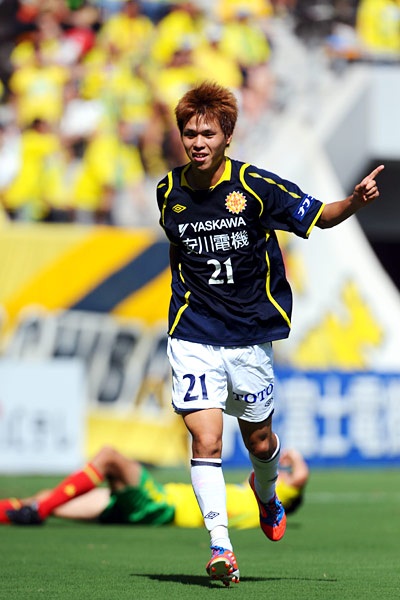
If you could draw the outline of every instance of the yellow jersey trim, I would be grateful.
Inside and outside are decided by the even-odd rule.
[[[291,322],[289,317],[282,307],[280,305],[273,297],[270,290],[270,261],[269,256],[267,251],[266,253],[267,272],[266,283],[266,292],[267,296],[271,303],[277,310],[281,315],[288,325],[291,329]],[[252,189],[244,180],[244,173],[246,169],[249,165],[249,162],[242,165],[240,172],[240,179],[244,188],[256,198],[259,202],[261,207],[260,217],[264,209],[264,204],[262,200]],[[278,185],[274,181],[267,178],[262,178],[267,181],[276,185]],[[279,185],[280,188],[289,193],[284,186]],[[266,240],[268,240],[269,232],[266,232]],[[293,196],[300,197],[299,195],[295,194],[290,194]],[[255,172],[252,176],[259,176]]]
[[[260,178],[270,184],[275,185],[283,191],[287,193],[291,196],[295,198],[299,198],[300,200],[301,196],[300,195],[294,192],[290,192],[283,184],[279,184],[274,180],[272,178],[264,177],[258,173],[254,172],[250,173],[249,174],[249,175],[255,178]]]
[[[318,212],[306,233],[307,238],[308,238],[310,234],[316,223],[320,217],[322,213],[325,206],[325,204],[322,204]]]
[[[264,208],[264,204],[262,200],[256,193],[246,182],[244,178],[244,174],[245,170],[251,165],[248,163],[244,163],[240,169],[239,176],[241,182],[243,186],[251,195],[257,199],[260,204],[261,208],[259,215],[260,216],[262,215]]]
[[[164,200],[161,212],[161,219],[163,226],[165,223],[165,211],[168,198],[173,186],[173,182],[172,171],[171,171],[167,173],[168,182],[168,186],[166,191],[164,195]],[[165,184],[160,184],[159,188],[163,187]]]
[[[232,165],[231,161],[229,157],[225,157],[225,165],[224,170],[220,178],[217,183],[209,188],[211,190],[215,189],[218,185],[224,181],[230,181],[231,177],[232,169]],[[181,176],[181,186],[185,186],[193,189],[188,182],[186,177],[186,173],[190,166],[190,162],[182,169]]]
[[[269,256],[267,251],[265,255],[266,256],[267,268],[268,268],[267,272],[266,283],[266,293],[268,298],[272,304],[277,310],[281,315],[286,322],[290,329],[291,327],[291,322],[289,317],[285,311],[280,305],[273,297],[270,290],[270,261]],[[270,234],[268,232],[266,235],[266,241]]]
[[[178,311],[176,317],[172,326],[168,333],[170,334],[168,335],[172,335],[179,322],[180,318],[184,311],[188,308],[189,304],[189,298],[192,292],[188,291],[185,295],[185,304],[181,306],[181,307]]]

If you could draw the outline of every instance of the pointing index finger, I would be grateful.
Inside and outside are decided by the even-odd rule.
[[[381,164],[372,171],[365,179],[372,180],[370,179],[375,179],[376,176],[385,168],[384,165]]]

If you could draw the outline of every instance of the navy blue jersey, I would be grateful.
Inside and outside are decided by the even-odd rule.
[[[172,294],[169,311],[169,335],[188,341],[221,346],[249,345],[286,338],[289,334],[292,306],[292,293],[285,275],[285,269],[275,230],[286,230],[306,239],[323,210],[323,203],[301,191],[298,186],[267,171],[248,164],[227,158],[224,173],[217,184],[208,190],[194,191],[187,182],[185,174],[190,165],[176,168],[165,176],[157,186],[157,198],[160,211],[160,223],[171,243],[172,254],[176,258],[171,261],[172,279]]]

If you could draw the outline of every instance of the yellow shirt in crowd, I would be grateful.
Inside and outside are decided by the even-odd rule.
[[[361,0],[357,11],[356,30],[360,40],[363,44],[366,50],[374,54],[390,55],[392,54],[396,55],[400,53],[400,0]]]

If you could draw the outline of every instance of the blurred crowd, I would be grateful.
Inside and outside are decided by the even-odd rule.
[[[149,223],[149,203],[154,203],[149,185],[171,168],[185,161],[174,120],[174,107],[185,91],[201,79],[215,80],[235,91],[241,110],[238,137],[243,137],[265,111],[283,110],[279,94],[280,76],[274,68],[277,36],[282,25],[305,47],[322,46],[330,66],[362,60],[398,61],[400,57],[400,0],[339,0],[330,2],[293,0],[205,0],[168,2],[164,0],[0,0],[0,204],[9,219],[21,221],[94,223],[124,225],[145,225]]]

